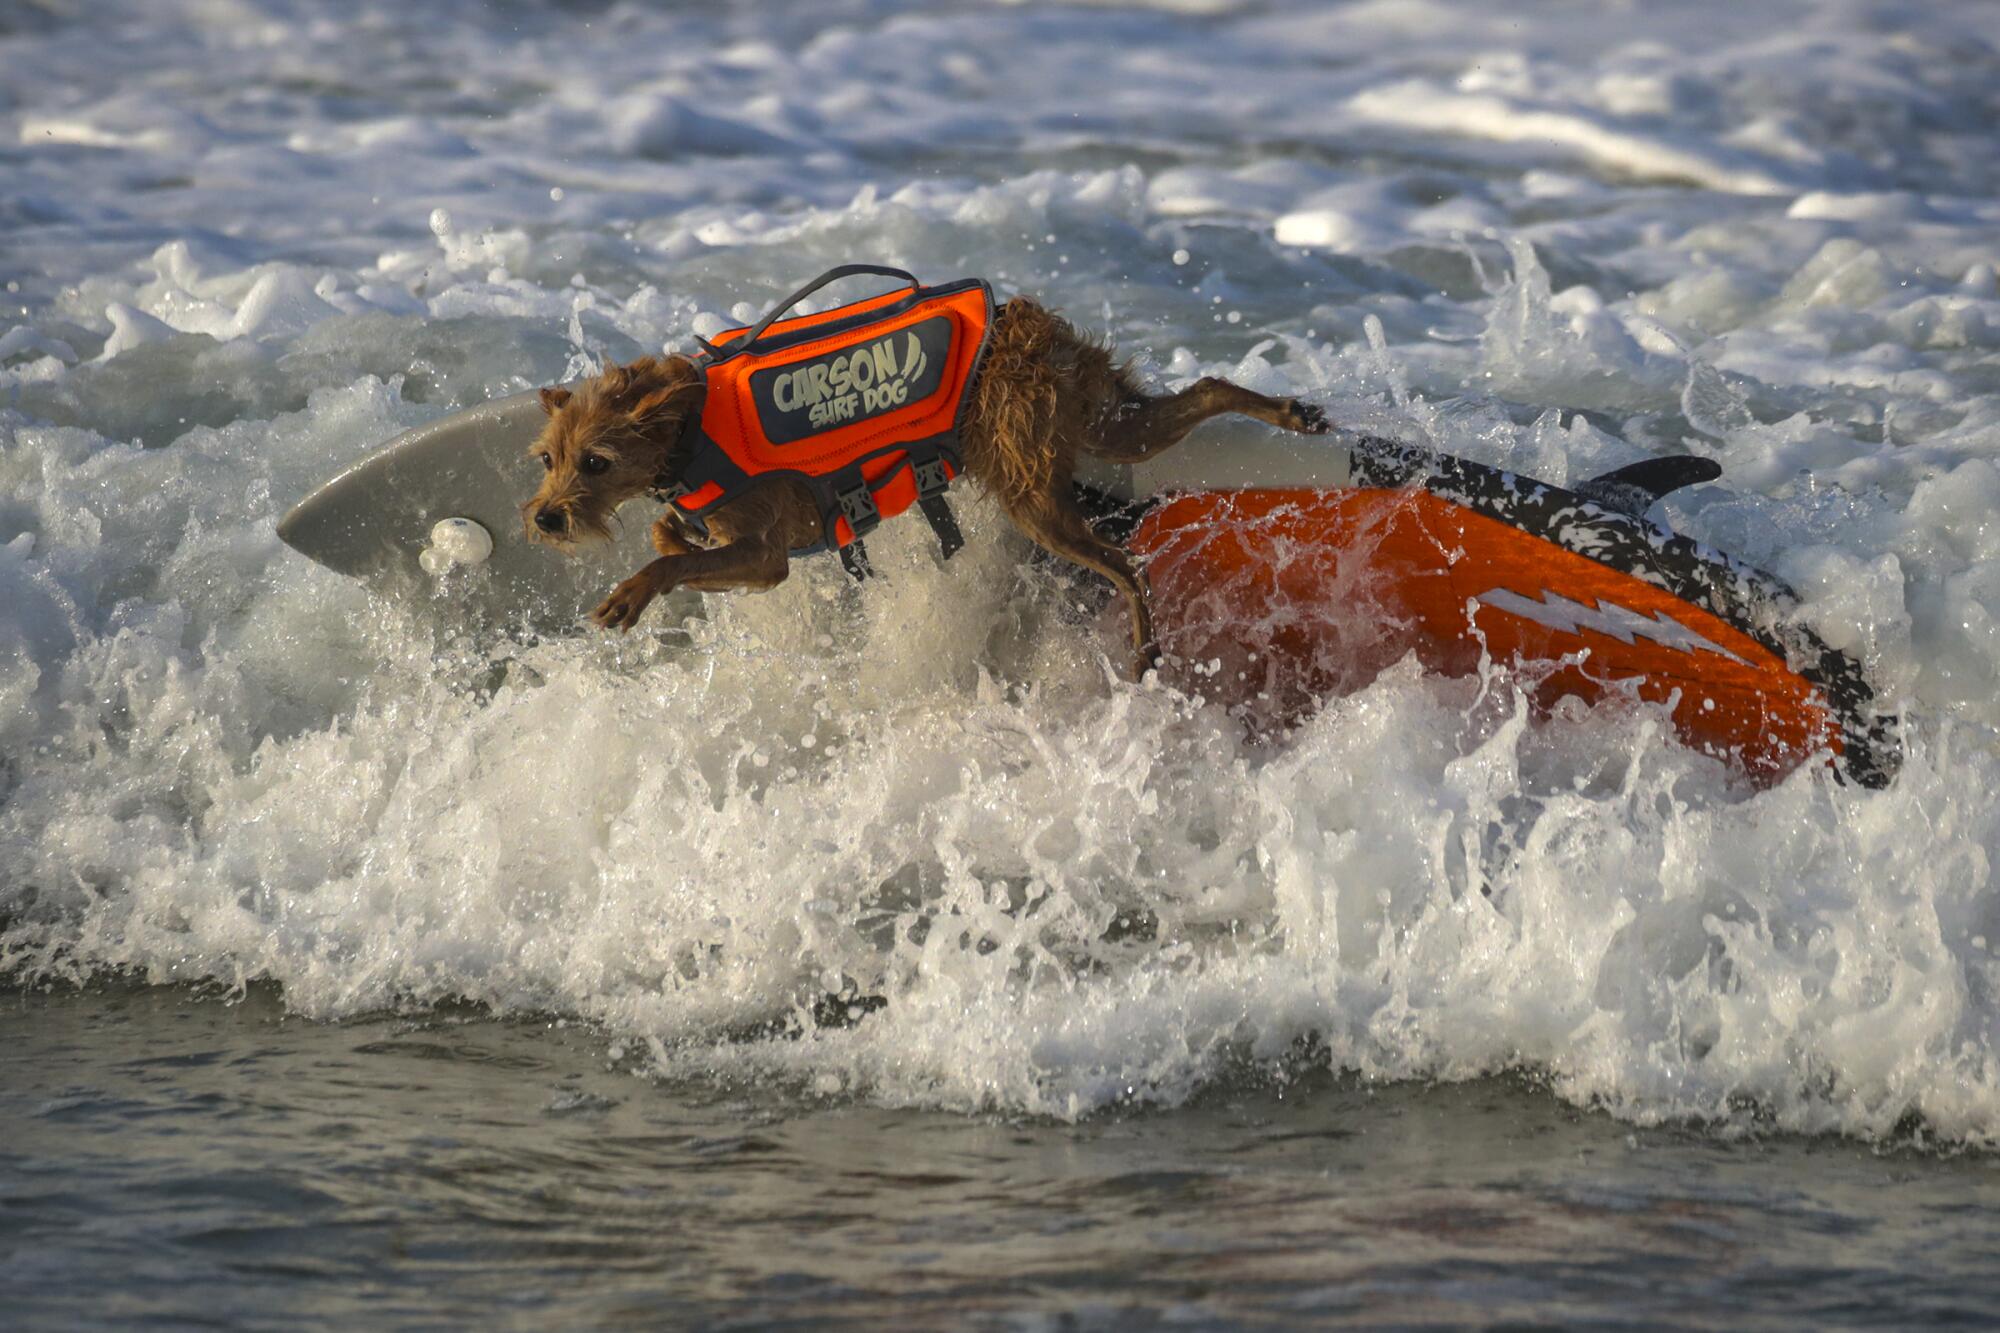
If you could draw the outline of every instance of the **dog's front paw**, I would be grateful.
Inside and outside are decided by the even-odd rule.
[[[1332,428],[1325,411],[1317,405],[1294,399],[1289,405],[1291,419],[1290,428],[1302,434],[1327,434]]]
[[[660,589],[649,572],[641,571],[618,584],[611,593],[591,614],[592,620],[604,629],[625,632],[635,626]]]

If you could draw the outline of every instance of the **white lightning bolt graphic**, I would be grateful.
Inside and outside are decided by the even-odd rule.
[[[1502,587],[1480,594],[1477,600],[1486,605],[1535,622],[1559,632],[1574,634],[1585,628],[1629,644],[1638,636],[1683,653],[1708,652],[1747,665],[1743,659],[1661,612],[1649,617],[1614,602],[1594,608],[1547,591],[1540,602]]]

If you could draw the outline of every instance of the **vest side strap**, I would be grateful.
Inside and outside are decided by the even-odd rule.
[[[839,548],[839,556],[842,566],[851,577],[858,581],[867,579],[873,573],[864,542],[857,538],[847,545]]]
[[[919,498],[919,507],[940,543],[941,559],[948,560],[965,545],[965,540],[948,501],[940,493]]]

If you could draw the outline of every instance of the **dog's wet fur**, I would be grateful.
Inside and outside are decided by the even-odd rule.
[[[1179,442],[1198,422],[1233,411],[1299,433],[1322,434],[1329,428],[1322,410],[1297,400],[1269,397],[1214,377],[1164,397],[1146,394],[1108,348],[1033,301],[1017,297],[998,309],[958,441],[965,472],[995,496],[1014,523],[1044,549],[1109,578],[1129,601],[1137,675],[1152,665],[1157,654],[1144,582],[1124,550],[1095,532],[1076,503],[1071,481],[1081,452],[1123,464],[1148,460]],[[608,537],[614,510],[676,476],[687,460],[673,456],[689,417],[702,409],[704,379],[687,357],[672,356],[612,366],[574,390],[543,388],[540,399],[549,419],[530,451],[547,473],[521,511],[528,537],[562,548]],[[658,557],[616,587],[591,615],[598,625],[626,632],[655,598],[680,586],[705,591],[768,590],[788,577],[790,550],[821,541],[821,515],[809,492],[795,480],[777,477],[706,513],[707,539],[699,542],[670,504],[651,530]]]

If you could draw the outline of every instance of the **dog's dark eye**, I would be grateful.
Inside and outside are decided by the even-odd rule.
[[[543,465],[546,470],[552,470],[553,464],[553,460],[551,454],[547,452],[542,452],[538,456]]]
[[[582,470],[589,474],[602,474],[610,468],[610,460],[602,455],[586,454],[582,462]]]

